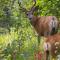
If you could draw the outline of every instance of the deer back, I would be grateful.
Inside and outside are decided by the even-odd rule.
[[[35,21],[33,18],[32,22],[33,20],[32,24],[39,35],[51,35],[52,31],[52,30],[54,27],[56,31],[58,27],[58,21],[56,17],[52,16],[39,16],[35,18]],[[54,22],[53,20],[54,17]],[[52,24],[53,23],[55,24]]]

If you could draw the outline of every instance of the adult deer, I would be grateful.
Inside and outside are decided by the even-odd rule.
[[[29,11],[25,8],[21,6],[21,2],[18,1],[18,3],[20,7],[20,9],[24,12],[25,12],[26,15],[29,19],[32,25],[35,29],[39,36],[46,36],[56,34],[58,30],[58,21],[56,17],[54,16],[34,16],[34,12],[36,9],[36,5],[35,7],[36,3],[36,0],[32,0],[34,1],[34,3],[30,10]]]

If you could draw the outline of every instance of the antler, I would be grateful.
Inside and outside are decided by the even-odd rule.
[[[36,0],[33,0],[34,3],[30,10],[30,11],[33,15],[33,13],[36,9],[38,7],[34,5],[36,5]],[[18,3],[20,7],[20,11],[21,10],[26,13],[27,11],[28,13],[27,9],[21,6],[21,2],[22,1],[18,0]]]
[[[18,3],[20,7],[20,11],[21,10],[26,13],[27,11],[27,9],[21,6],[21,2],[22,1],[18,0]]]
[[[36,4],[36,0],[33,0],[34,4],[31,8],[30,11],[33,13],[36,9],[37,6],[35,6]]]
[[[32,0],[34,1],[34,4],[31,8],[31,10],[34,10],[35,8],[36,0]]]

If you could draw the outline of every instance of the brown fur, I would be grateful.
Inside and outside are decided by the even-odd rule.
[[[52,19],[52,17],[54,17],[57,22],[57,26],[58,26],[58,21],[56,17],[55,16],[39,16],[37,17],[33,16],[32,21],[31,21],[33,26],[38,34],[38,35],[45,36],[45,34],[43,33],[48,32],[48,36],[49,35],[51,31],[49,27],[49,24]],[[59,27],[57,27],[57,28],[58,28]]]
[[[60,33],[58,33],[52,36],[47,37],[46,41],[48,41],[51,45],[51,53],[53,57],[56,57],[57,54],[59,54],[60,52],[58,50],[60,49],[60,37]],[[55,44],[58,42],[59,44]],[[55,54],[55,51],[58,51],[56,52]],[[55,48],[58,47],[57,49]],[[59,53],[57,53],[58,52],[59,52]]]

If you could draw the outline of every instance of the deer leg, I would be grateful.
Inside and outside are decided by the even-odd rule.
[[[40,43],[40,35],[38,35],[38,47]]]
[[[49,60],[49,51],[46,51],[46,60]]]

